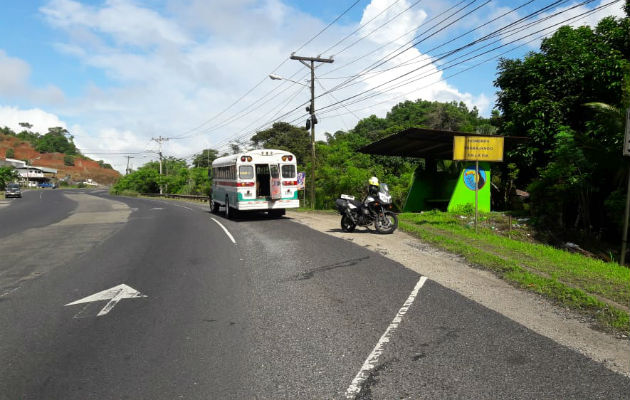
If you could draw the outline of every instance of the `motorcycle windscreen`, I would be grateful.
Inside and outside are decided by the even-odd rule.
[[[280,199],[282,196],[281,183],[279,175],[279,164],[269,164],[270,172],[270,178],[271,196],[272,200]]]

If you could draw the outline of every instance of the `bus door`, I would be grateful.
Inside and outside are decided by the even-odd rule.
[[[280,199],[282,197],[281,182],[279,174],[279,164],[270,164],[269,167],[270,172],[270,176],[271,196],[272,200]]]
[[[271,196],[270,176],[268,164],[255,164],[256,178],[256,198],[266,198]]]

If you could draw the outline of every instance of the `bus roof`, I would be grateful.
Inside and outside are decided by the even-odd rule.
[[[269,157],[274,160],[277,157],[285,155],[292,155],[294,161],[296,160],[295,156],[290,152],[284,150],[272,149],[256,149],[240,153],[226,156],[215,159],[212,163],[212,166],[231,165],[239,161],[241,156],[258,156],[255,158],[264,157]]]

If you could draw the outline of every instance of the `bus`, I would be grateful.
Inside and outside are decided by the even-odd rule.
[[[228,219],[242,211],[267,211],[270,216],[279,217],[285,214],[287,208],[299,208],[296,156],[284,150],[260,149],[214,159],[209,174],[212,179],[212,187],[210,200],[210,211],[217,214],[221,206],[225,208],[225,214]]]

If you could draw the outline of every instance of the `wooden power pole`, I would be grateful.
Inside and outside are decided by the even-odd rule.
[[[315,115],[315,62],[326,63],[332,63],[335,61],[331,58],[311,57],[296,56],[294,52],[290,58],[293,60],[298,60],[308,68],[310,69],[311,75],[310,85],[311,93],[311,99],[310,106],[306,110],[310,113],[309,122],[310,120],[311,138],[311,162],[312,166],[311,171],[310,199],[311,203],[311,208],[315,209],[315,190],[316,168],[315,139],[315,125],[317,122]]]
[[[151,140],[155,141],[158,143],[159,147],[159,152],[158,150],[159,158],[159,174],[161,178],[162,172],[162,150],[161,152],[162,147],[162,143],[169,140],[169,138],[164,138],[160,136],[157,138],[152,138]],[[160,194],[163,194],[163,188],[161,184],[160,185]]]

